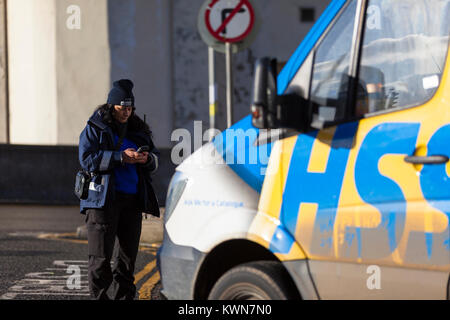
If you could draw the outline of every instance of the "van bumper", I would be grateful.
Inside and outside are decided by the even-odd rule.
[[[174,300],[193,300],[194,296],[194,289],[197,269],[198,270],[201,262],[206,254],[203,253],[191,247],[178,245],[172,242],[165,229],[164,231],[164,239],[162,244],[157,253],[157,266],[160,273],[162,286],[161,292],[167,299]]]

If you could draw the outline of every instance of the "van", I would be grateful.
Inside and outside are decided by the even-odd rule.
[[[169,186],[164,223],[164,241],[158,253],[158,262],[164,295],[170,299],[226,299],[230,300],[267,299],[449,299],[450,251],[450,65],[448,56],[450,9],[450,0],[333,0],[277,76],[275,60],[267,58],[259,60],[256,66],[251,114],[217,136],[178,166]]]

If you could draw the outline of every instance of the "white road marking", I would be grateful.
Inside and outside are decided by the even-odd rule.
[[[18,296],[23,295],[28,296],[26,295],[59,296],[89,296],[89,293],[87,277],[87,261],[79,260],[57,260],[53,262],[53,268],[47,268],[42,272],[35,272],[26,274],[24,278],[16,282],[13,286],[9,288],[7,292],[0,297],[0,299],[14,299]],[[74,267],[74,266],[80,269],[80,278],[77,286],[73,289],[69,288],[71,282],[71,278],[73,278],[73,273],[67,271]]]

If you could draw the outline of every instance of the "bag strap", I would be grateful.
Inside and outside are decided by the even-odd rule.
[[[123,140],[126,134],[128,122],[125,125],[123,131],[122,129],[122,134],[121,134],[117,143],[115,147],[116,152],[117,151],[120,151],[120,148],[123,142]]]

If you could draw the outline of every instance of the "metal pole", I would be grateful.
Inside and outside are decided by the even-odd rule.
[[[227,94],[226,93],[227,100],[227,128],[231,127],[231,126],[233,122],[233,83],[232,78],[233,80],[232,65],[232,44],[228,42],[227,41],[225,45],[226,53],[226,72]]]
[[[217,86],[215,82],[215,77],[214,54],[214,50],[212,47],[208,47],[208,57],[209,79],[209,113],[210,125],[210,129],[215,129],[215,116],[217,108]],[[213,130],[210,130],[210,134],[209,139],[211,141],[213,137]]]

